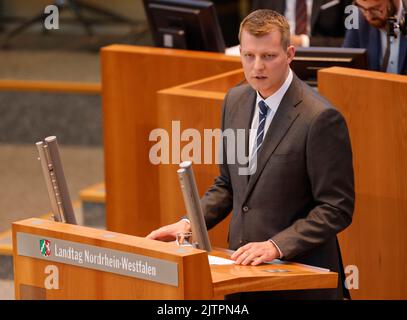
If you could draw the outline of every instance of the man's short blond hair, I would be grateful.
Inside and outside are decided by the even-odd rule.
[[[281,37],[281,45],[285,51],[290,44],[290,28],[288,22],[284,16],[272,10],[266,9],[262,9],[254,11],[244,18],[240,25],[239,36],[239,42],[241,42],[241,38],[243,30],[254,36],[262,36],[267,34],[272,31],[276,30],[280,31]]]

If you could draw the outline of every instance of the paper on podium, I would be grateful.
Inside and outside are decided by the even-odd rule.
[[[283,261],[279,259],[275,259],[272,261],[268,262],[264,262],[264,264],[274,265],[278,265],[293,264],[303,266],[309,268],[314,269],[320,272],[330,272],[330,270],[325,268],[317,267],[305,264],[289,262]],[[230,259],[221,258],[216,256],[208,255],[209,264],[212,265],[231,265],[235,263],[235,261]],[[277,271],[282,271],[280,270],[274,270]]]
[[[229,265],[234,264],[234,261],[229,259],[222,258],[210,255],[208,255],[209,264],[212,265]]]

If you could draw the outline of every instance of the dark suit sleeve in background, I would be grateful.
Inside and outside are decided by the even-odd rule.
[[[342,46],[346,48],[360,48],[360,46],[358,34],[357,30],[351,29],[353,30],[348,30],[346,33],[344,41]]]
[[[310,46],[313,47],[341,47],[344,39],[343,37],[325,37],[314,36],[310,37]]]
[[[345,9],[348,5],[352,4],[352,0],[341,0],[340,3],[326,9],[322,9],[323,6],[328,4],[332,1],[321,1],[314,3],[318,7],[313,13],[313,24],[311,32],[310,43],[311,46],[326,47],[341,47],[342,45],[345,34],[345,22],[346,16]]]
[[[345,10],[346,6],[352,4],[352,0],[342,0],[337,4],[323,10],[319,7],[330,3],[330,0],[324,1],[317,1],[313,6],[311,35],[310,36],[310,46],[327,47],[341,47],[345,33],[345,26],[344,22],[346,17]],[[285,1],[281,0],[253,0],[251,8],[252,10],[263,9],[270,9],[278,12],[283,15],[285,14]]]
[[[344,119],[340,113],[334,109],[327,109],[317,115],[311,123],[307,139],[307,169],[316,206],[303,218],[296,221],[289,227],[276,235],[272,238],[282,251],[285,259],[291,259],[296,256],[314,248],[333,238],[351,223],[354,207],[354,178],[351,145],[347,127]]]

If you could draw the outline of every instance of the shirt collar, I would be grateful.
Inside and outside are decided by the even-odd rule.
[[[258,103],[262,100],[266,103],[269,108],[275,113],[277,110],[286,92],[290,86],[292,82],[293,78],[293,73],[291,69],[290,67],[288,75],[285,81],[281,87],[273,94],[266,99],[263,99],[258,91],[257,90],[256,106],[258,109]]]
[[[401,0],[399,2],[399,9],[397,15],[397,22],[399,23],[402,18],[403,13],[404,9],[403,1]]]

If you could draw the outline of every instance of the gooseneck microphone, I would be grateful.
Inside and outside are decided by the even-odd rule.
[[[192,161],[185,161],[180,164],[180,169],[177,171],[182,192],[188,216],[191,223],[192,235],[193,239],[197,242],[197,248],[211,252],[211,246],[202,209],[194,176],[192,169]]]

